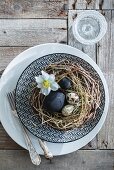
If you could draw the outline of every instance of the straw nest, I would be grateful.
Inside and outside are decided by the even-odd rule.
[[[70,92],[76,92],[80,98],[79,103],[79,107],[75,109],[73,114],[69,116],[65,117],[60,113],[55,113],[51,114],[46,111],[43,107],[43,102],[45,98],[40,92],[39,94],[39,89],[35,86],[32,90],[32,95],[30,98],[30,103],[34,110],[41,120],[42,124],[46,123],[48,125],[59,130],[68,130],[72,129],[76,127],[81,127],[85,124],[84,123],[90,120],[90,118],[95,118],[97,108],[99,107],[100,103],[100,95],[101,97],[99,86],[99,82],[94,79],[90,74],[90,73],[83,68],[79,65],[78,64],[74,64],[68,61],[62,61],[60,62],[48,65],[44,70],[50,74],[55,74],[56,80],[56,82],[59,82],[63,77],[67,77],[71,80],[72,84],[72,87],[68,90],[65,91],[65,93]]]

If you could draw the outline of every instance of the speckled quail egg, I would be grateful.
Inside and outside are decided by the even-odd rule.
[[[73,105],[67,105],[63,107],[62,111],[62,115],[65,116],[69,116],[73,113],[74,107]]]
[[[67,93],[66,96],[67,102],[70,104],[77,104],[79,101],[79,97],[77,93],[73,92],[69,93]]]

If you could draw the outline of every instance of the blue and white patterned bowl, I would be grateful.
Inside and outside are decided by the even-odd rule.
[[[69,142],[80,139],[86,135],[96,126],[100,119],[103,113],[105,104],[105,93],[103,84],[101,79],[99,75],[95,69],[86,61],[81,58],[78,57],[70,54],[60,53],[54,53],[41,57],[34,61],[24,70],[19,79],[17,83],[16,90],[16,109],[19,117],[24,126],[34,135],[40,138],[50,142],[59,143],[64,143]],[[73,130],[63,131],[58,130],[46,125],[47,124],[41,124],[41,122],[39,118],[34,112],[29,102],[29,98],[31,95],[32,83],[36,81],[34,77],[40,74],[44,67],[52,63],[59,61],[63,60],[61,59],[65,59],[79,64],[86,70],[90,72],[91,76],[95,79],[99,81],[100,85],[101,97],[101,101],[100,108],[97,109],[97,111],[96,115],[94,119],[91,119],[80,128],[74,128]]]

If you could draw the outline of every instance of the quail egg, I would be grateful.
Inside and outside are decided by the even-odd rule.
[[[79,101],[79,97],[77,93],[73,92],[69,93],[67,93],[66,96],[67,102],[70,104],[77,104]]]
[[[69,116],[73,113],[74,107],[73,105],[67,105],[63,107],[62,111],[62,115],[65,116]]]

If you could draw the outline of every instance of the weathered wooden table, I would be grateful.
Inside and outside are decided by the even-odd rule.
[[[30,169],[33,170],[37,169],[44,170],[44,169],[55,170],[114,170],[114,55],[113,57],[114,49],[114,0],[47,0],[1,0],[0,3],[0,75],[11,60],[18,54],[24,50],[32,46],[43,43],[52,42],[58,42],[68,44],[77,48],[88,54],[99,66],[103,72],[105,76],[109,86],[110,98],[110,105],[108,115],[105,123],[99,134],[95,137],[93,141],[83,148],[75,152],[65,156],[55,157],[51,164],[43,156],[41,165],[37,167],[32,164],[29,157],[28,152],[16,144],[7,134],[0,123],[0,170],[26,170]],[[81,44],[76,40],[73,37],[71,30],[71,28],[73,21],[82,10],[88,10],[92,9],[100,11],[105,17],[108,23],[108,30],[105,36],[98,44],[91,46]]]

